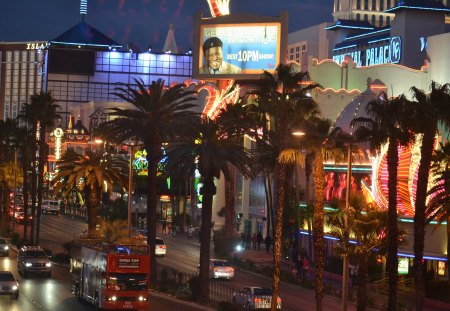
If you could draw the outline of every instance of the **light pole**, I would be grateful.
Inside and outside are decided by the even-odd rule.
[[[132,223],[132,174],[133,170],[132,166],[133,160],[133,149],[134,149],[132,144],[129,145],[130,153],[129,173],[128,184],[128,238],[131,239]]]
[[[18,152],[17,148],[14,148],[14,187],[13,202],[13,206],[12,225],[12,232],[14,233],[15,226],[15,222],[16,202],[16,198],[17,174],[17,164]],[[28,219],[25,219],[25,223],[27,220]]]
[[[347,188],[345,200],[344,219],[344,240],[343,242],[345,246],[345,251],[343,257],[343,268],[342,291],[342,299],[341,306],[343,311],[347,311],[348,299],[348,288],[349,266],[348,251],[347,246],[348,248],[349,233],[348,222],[349,202],[351,187],[352,162],[351,154],[352,148],[352,143],[350,142],[348,143],[347,158],[347,171],[346,182]]]

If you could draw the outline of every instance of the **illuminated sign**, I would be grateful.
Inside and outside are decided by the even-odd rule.
[[[135,170],[139,176],[147,176],[148,174],[148,162],[146,158],[147,154],[148,153],[144,150],[138,150],[134,155],[134,159],[132,164],[133,170]]]
[[[27,43],[27,45],[26,49],[29,50],[39,50],[47,48],[48,44],[48,42],[29,42],[31,43]]]
[[[57,161],[60,160],[61,156],[61,141],[64,134],[64,131],[60,128],[56,128],[53,132],[53,134],[55,138],[55,158]]]
[[[398,263],[398,274],[408,274],[409,272],[409,258],[399,258]]]
[[[229,75],[252,74],[260,74],[265,70],[273,73],[280,61],[280,50],[281,24],[280,22],[267,23],[243,24],[206,24],[200,26],[200,42],[198,70],[198,75]]]
[[[370,66],[380,64],[394,63],[399,63],[401,58],[401,39],[399,36],[390,38],[389,42],[381,46],[368,48],[364,50],[358,50],[336,55],[333,56],[333,60],[339,64],[345,61],[346,57],[350,56],[358,66]]]
[[[133,269],[138,269],[140,265],[140,259],[138,258],[118,258],[118,268]]]

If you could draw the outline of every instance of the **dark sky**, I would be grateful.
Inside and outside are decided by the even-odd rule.
[[[86,21],[115,40],[124,45],[129,42],[135,43],[145,50],[149,45],[156,50],[162,50],[167,33],[169,24],[173,22],[177,45],[185,51],[192,46],[192,40],[193,16],[195,12],[202,11],[204,17],[210,17],[209,9],[206,0],[88,0],[88,13]],[[80,21],[79,8],[80,0],[0,0],[0,41],[12,42],[40,40],[47,41],[56,37]],[[280,11],[285,10],[289,12],[289,32],[297,30],[323,22],[332,20],[332,0],[230,0],[230,13],[252,13],[278,17]]]

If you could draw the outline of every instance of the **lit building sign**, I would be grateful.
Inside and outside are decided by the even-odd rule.
[[[273,73],[280,60],[280,51],[281,23],[273,22],[272,23],[242,24],[229,24],[201,25],[200,30],[200,42],[198,72],[199,75],[230,75],[253,74],[260,74],[263,69]]]
[[[64,134],[64,131],[60,128],[56,128],[53,132],[53,134],[55,138],[55,157],[56,161],[60,160],[61,156],[61,141]]]
[[[135,154],[132,166],[134,171],[136,171],[139,176],[147,176],[148,174],[148,162],[146,158],[147,154],[148,153],[144,150],[138,150]]]
[[[390,38],[389,42],[381,46],[375,47],[371,47],[364,50],[358,50],[336,55],[333,56],[333,60],[339,64],[345,61],[346,57],[350,56],[358,66],[370,66],[380,64],[384,64],[391,63],[395,64],[400,62],[401,54],[401,38],[397,36]]]
[[[29,42],[31,43],[27,43],[27,45],[26,49],[29,50],[38,50],[47,48],[48,44],[48,42]]]

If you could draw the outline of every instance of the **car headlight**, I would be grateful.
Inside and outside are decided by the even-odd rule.
[[[9,248],[10,247],[6,245],[5,247],[4,245],[4,250],[8,250]]]
[[[112,296],[107,299],[110,301],[116,301],[117,299],[117,297],[116,296]]]
[[[139,296],[138,299],[140,301],[146,301],[147,299],[147,297],[141,296]]]
[[[18,286],[17,285],[13,285],[12,288],[12,290],[16,291],[18,288]]]
[[[51,267],[52,264],[49,262],[50,263],[46,263],[46,267]]]
[[[28,262],[26,262],[25,265],[27,267],[31,267],[32,265],[32,263]]]

